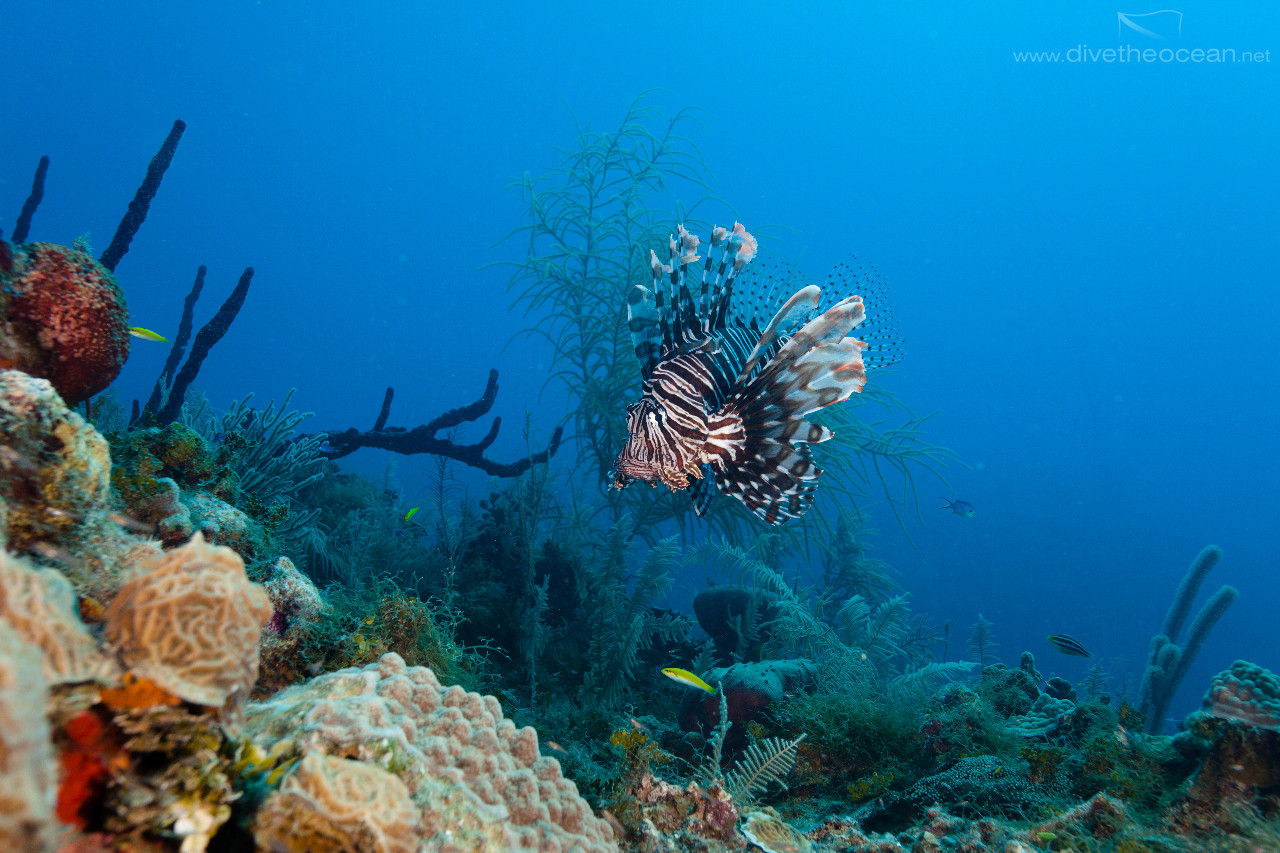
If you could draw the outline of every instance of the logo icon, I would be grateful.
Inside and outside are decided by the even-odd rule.
[[[1161,10],[1147,13],[1133,13],[1117,12],[1118,24],[1118,36],[1123,37],[1126,30],[1160,41],[1167,41],[1171,38],[1181,38],[1182,12],[1174,10]]]

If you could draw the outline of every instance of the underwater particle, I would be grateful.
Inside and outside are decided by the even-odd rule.
[[[15,244],[12,270],[0,273],[0,367],[17,369],[49,380],[67,404],[77,404],[104,389],[117,377],[129,354],[129,335],[125,298],[114,276],[83,250],[47,243]]]
[[[1091,654],[1075,639],[1065,634],[1052,634],[1047,636],[1047,641],[1057,650],[1068,656],[1077,656],[1086,658],[1090,658]]]
[[[143,565],[139,575],[124,585],[106,612],[105,637],[127,667],[164,690],[192,703],[219,708],[236,696],[246,696],[258,676],[260,627],[272,616],[272,606],[262,586],[248,582],[241,558],[229,548],[209,545],[198,531],[189,543],[165,553]]]
[[[974,507],[966,501],[960,500],[950,500],[945,497],[942,498],[945,504],[941,509],[949,509],[954,513],[962,517],[971,518],[976,516],[976,511]]]

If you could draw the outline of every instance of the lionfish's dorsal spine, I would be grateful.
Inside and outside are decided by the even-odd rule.
[[[635,355],[641,367],[641,377],[647,388],[653,370],[661,359],[662,345],[662,336],[657,298],[661,291],[660,287],[662,264],[651,250],[650,255],[654,285],[652,289],[639,285],[632,287],[629,293],[627,306],[628,326],[632,339]]]
[[[717,298],[712,300],[712,315],[710,319],[710,328],[716,330],[724,329],[730,316],[733,286],[738,275],[755,256],[757,249],[757,241],[740,222],[735,222],[733,228],[728,233],[721,267],[722,271],[732,254],[733,261],[728,273],[725,277],[722,292]]]

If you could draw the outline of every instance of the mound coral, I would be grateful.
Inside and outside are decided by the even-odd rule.
[[[241,558],[228,548],[208,545],[198,532],[190,542],[142,565],[140,574],[125,584],[106,612],[105,637],[131,671],[179,697],[200,705],[220,707],[236,696],[246,696],[258,676],[260,626],[272,616],[272,607],[262,586],[248,582]]]
[[[128,313],[123,294],[113,275],[83,250],[47,243],[26,243],[12,245],[12,269],[0,272],[0,367],[15,368],[49,380],[66,401],[75,404],[106,388],[118,375],[129,353]]]
[[[1245,661],[1237,660],[1226,670],[1217,674],[1203,701],[1204,712],[1215,717],[1236,720],[1264,729],[1280,730],[1280,678],[1267,669]]]
[[[431,669],[407,666],[401,656],[389,652],[377,664],[330,673],[285,690],[262,702],[250,702],[245,711],[244,730],[265,753],[287,759],[315,754],[354,759],[384,766],[402,781],[423,817],[417,828],[419,843],[447,838],[459,849],[551,849],[614,850],[609,824],[595,817],[572,781],[563,778],[558,761],[540,755],[536,730],[518,728],[504,717],[498,700],[456,687],[442,688]]]

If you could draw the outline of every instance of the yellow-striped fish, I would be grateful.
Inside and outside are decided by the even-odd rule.
[[[678,668],[663,668],[662,673],[672,679],[683,684],[703,690],[712,695],[717,695],[716,690],[695,674],[687,670]]]
[[[151,330],[141,327],[130,327],[128,331],[131,336],[150,341],[157,342],[168,342],[165,337]]]
[[[414,507],[407,512],[403,517],[403,520],[406,522],[410,521],[413,517],[419,510],[419,507]]]

